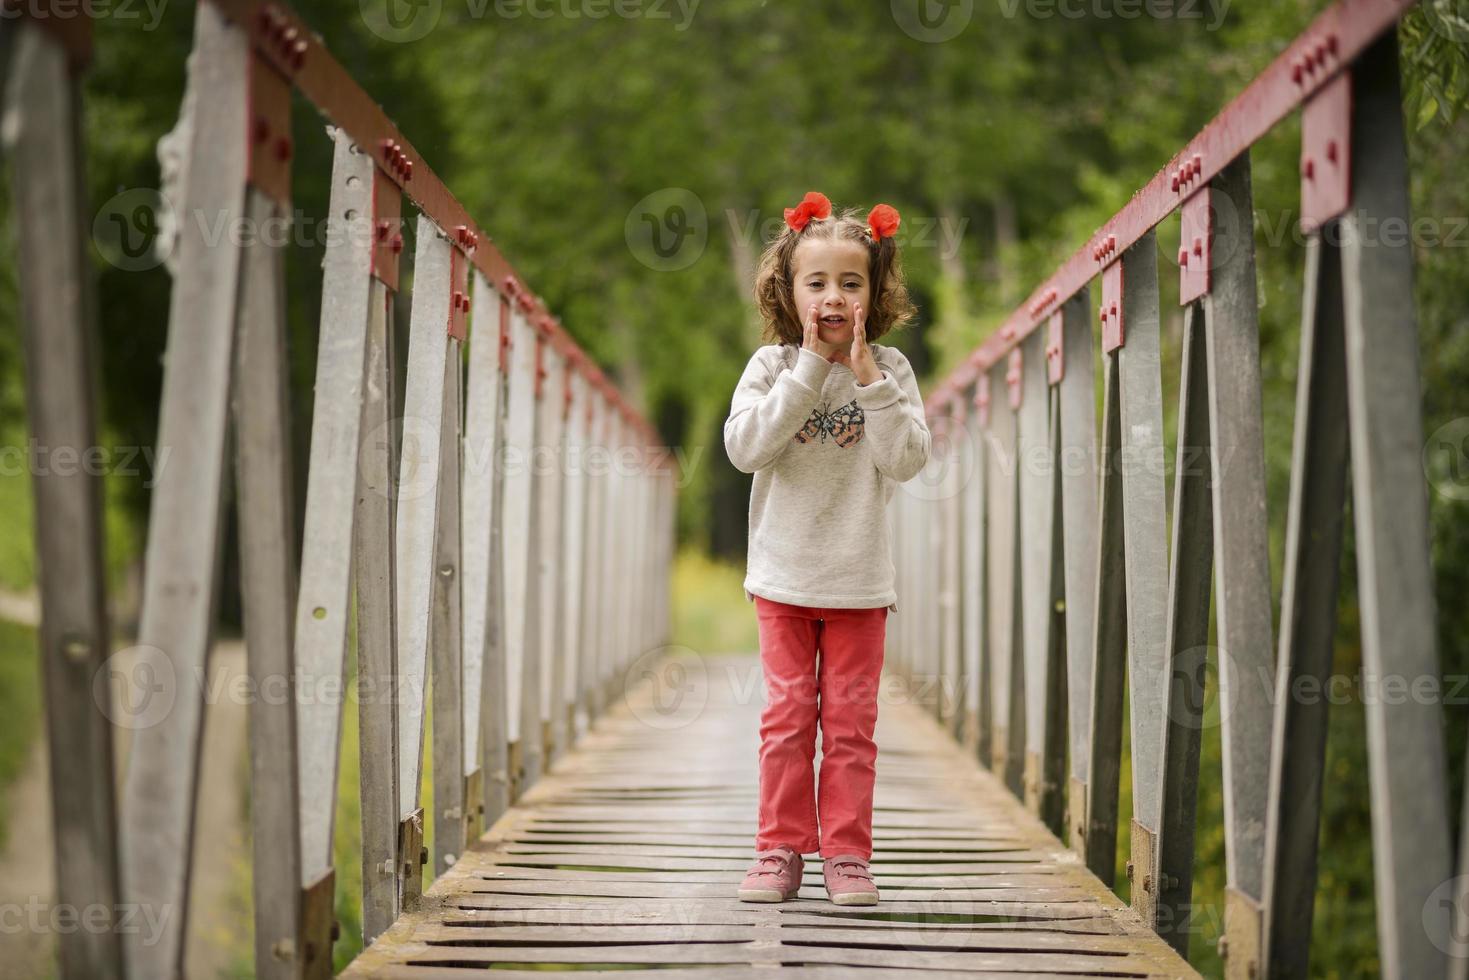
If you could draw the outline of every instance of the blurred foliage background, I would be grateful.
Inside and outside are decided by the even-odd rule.
[[[894,338],[929,385],[954,366],[1327,5],[1319,0],[1244,0],[1145,5],[978,0],[958,33],[942,41],[914,16],[915,4],[770,2],[501,4],[454,0],[421,4],[409,30],[383,20],[378,0],[315,0],[300,10],[343,64],[386,109],[570,331],[647,413],[685,462],[679,514],[679,644],[712,651],[754,642],[739,582],[750,481],[725,460],[720,433],[732,389],[759,336],[748,289],[762,241],[806,190],[821,189],[841,207],[891,202],[905,215],[900,242],[921,318]],[[1469,203],[1466,45],[1469,29],[1451,0],[1432,0],[1400,26],[1414,212],[1433,232],[1415,235],[1426,436],[1469,414]],[[160,186],[155,143],[176,122],[193,22],[192,4],[174,3],[151,30],[136,18],[100,17],[85,98],[88,192],[99,215],[117,195]],[[1253,150],[1273,584],[1279,594],[1301,297],[1303,240],[1297,230],[1299,122],[1292,116]],[[1312,970],[1326,977],[1377,973],[1364,721],[1356,683],[1332,711]],[[170,281],[165,268],[120,269],[96,250],[104,443],[120,450],[154,441]],[[318,115],[298,100],[289,309],[298,473],[305,470],[331,145]],[[1469,473],[1434,471],[1430,500],[1443,672],[1462,678],[1469,666],[1469,526],[1463,492]],[[1222,920],[1223,838],[1218,727],[1205,730],[1196,881],[1199,916],[1190,956],[1207,974],[1220,970],[1214,947]],[[134,472],[106,476],[108,551],[121,633],[133,625],[150,475],[141,458]],[[0,246],[0,446],[26,445],[12,228]],[[22,465],[0,475],[0,588],[23,593],[30,585],[29,478]],[[1182,323],[1169,256],[1177,253],[1177,218],[1161,225],[1165,374],[1171,443]],[[1335,672],[1350,680],[1360,668],[1350,521]],[[1467,711],[1460,693],[1445,708],[1454,802],[1461,796]],[[0,780],[8,778],[38,726],[34,712],[6,713]],[[0,632],[8,678],[34,684],[32,635]],[[232,581],[227,580],[221,606],[227,623],[237,614]],[[400,344],[407,335],[407,302],[397,308]],[[9,193],[0,193],[0,220],[10,225]],[[348,815],[341,836],[350,849],[356,821]],[[350,956],[353,928],[338,953]]]

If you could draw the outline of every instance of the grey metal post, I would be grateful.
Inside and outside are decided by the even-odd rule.
[[[1079,851],[1086,821],[1088,768],[1092,749],[1091,720],[1093,677],[1092,647],[1095,637],[1099,475],[1096,433],[1095,366],[1092,337],[1090,290],[1086,288],[1062,304],[1062,379],[1059,386],[1060,456],[1062,508],[1066,663],[1070,765],[1067,799],[1072,846]]]
[[[241,253],[241,243],[227,235],[222,242],[207,242],[198,221],[184,221],[176,251],[178,266],[172,289],[158,444],[170,448],[170,465],[160,471],[151,497],[137,666],[173,691],[172,704],[159,722],[135,731],[124,786],[121,819],[121,867],[125,899],[162,923],[156,936],[141,930],[123,937],[129,977],[174,977],[182,973],[204,696],[194,680],[207,674],[216,591],[231,368]],[[189,149],[191,164],[183,198],[185,215],[204,215],[229,227],[245,216],[249,38],[209,3],[196,9],[193,83],[198,98]]]
[[[1353,499],[1365,681],[1375,685],[1391,677],[1439,678],[1426,496],[1420,459],[1422,428],[1418,334],[1413,289],[1411,236],[1391,233],[1394,222],[1411,228],[1406,155],[1395,31],[1390,31],[1368,49],[1353,68],[1352,208],[1342,219],[1342,257]],[[1380,691],[1366,703],[1379,945],[1384,978],[1441,976],[1445,968],[1449,915],[1443,906],[1423,914],[1435,889],[1452,875],[1441,705],[1436,699],[1384,697]]]
[[[464,766],[466,806],[483,809],[476,826],[482,830],[508,806],[505,664],[503,590],[503,570],[501,565],[505,418],[507,406],[507,372],[502,365],[501,323],[510,315],[506,304],[477,269],[472,271],[475,317],[470,347],[462,483],[462,557],[463,647],[462,688],[464,692],[463,736],[466,747]],[[474,779],[479,778],[479,795],[473,792]]]
[[[451,336],[443,369],[443,403],[440,436],[438,496],[430,635],[433,709],[434,875],[442,875],[460,858],[466,846],[465,765],[469,747],[475,744],[464,739],[464,702],[462,644],[461,482],[463,361],[460,341]]]
[[[1089,715],[1090,749],[1086,762],[1086,805],[1071,815],[1071,846],[1083,855],[1088,868],[1110,887],[1115,877],[1127,624],[1121,459],[1121,423],[1118,351],[1104,353],[1103,419],[1101,429],[1098,545],[1095,554],[1093,626],[1089,633],[1092,685]]]
[[[586,450],[588,441],[586,408],[590,394],[583,375],[568,371],[567,380],[566,450],[563,456],[565,509],[563,519],[562,579],[563,613],[561,620],[559,705],[563,728],[562,739],[564,747],[573,744],[579,733],[578,722],[581,681],[582,620],[584,615],[587,499]]]
[[[1175,464],[1172,549],[1168,592],[1169,602],[1166,632],[1168,703],[1165,719],[1161,794],[1162,804],[1155,868],[1145,869],[1133,892],[1145,919],[1185,957],[1188,951],[1195,823],[1199,777],[1198,766],[1204,699],[1213,546],[1210,487],[1208,389],[1204,304],[1194,303],[1186,309]]]
[[[536,460],[537,498],[540,508],[539,586],[540,634],[540,720],[542,735],[543,766],[549,767],[566,746],[561,732],[563,717],[561,692],[565,594],[562,584],[565,478],[565,440],[566,430],[564,357],[556,347],[548,342],[542,352],[542,400],[546,427],[539,442]]]
[[[1022,345],[1023,396],[1018,413],[1021,599],[1022,610],[1020,638],[1024,668],[1025,724],[1024,801],[1058,833],[1062,818],[1061,787],[1052,770],[1051,759],[1061,760],[1065,748],[1056,742],[1058,718],[1052,715],[1064,707],[1052,698],[1058,684],[1064,683],[1056,626],[1052,583],[1056,580],[1056,494],[1059,488],[1051,415],[1045,331],[1036,330]]]
[[[1304,976],[1308,968],[1330,703],[1328,698],[1295,698],[1303,683],[1325,691],[1331,669],[1338,604],[1339,569],[1342,550],[1348,448],[1346,378],[1339,248],[1323,239],[1340,235],[1333,225],[1308,240],[1285,551],[1278,666],[1267,809],[1262,900],[1264,918],[1260,961],[1269,977]]]
[[[941,552],[941,587],[937,593],[942,615],[939,641],[940,663],[937,678],[939,718],[952,734],[957,734],[962,720],[961,637],[962,633],[961,612],[962,582],[961,578],[962,508],[961,496],[963,473],[962,443],[963,439],[962,421],[954,417],[951,410],[943,422],[948,444],[944,449],[942,481],[937,505],[942,528]]]
[[[531,349],[531,360],[524,380],[531,385],[533,421],[532,440],[523,463],[527,471],[525,489],[529,497],[528,523],[523,567],[525,604],[520,696],[521,706],[519,733],[521,775],[518,786],[529,788],[540,778],[546,761],[545,755],[542,697],[546,620],[542,607],[549,599],[545,594],[546,573],[544,567],[550,502],[546,498],[546,480],[539,457],[553,430],[552,408],[544,386],[543,363],[547,342],[539,327],[529,326],[524,344]]]
[[[1023,753],[1023,665],[1019,629],[1018,528],[1019,517],[1017,431],[1016,415],[1010,404],[1002,367],[992,373],[990,414],[989,545],[988,560],[990,646],[992,662],[994,712],[992,769],[1019,796],[1023,795],[1022,775]]]
[[[80,455],[96,443],[97,389],[93,290],[83,242],[86,203],[82,167],[78,80],[69,76],[66,53],[50,33],[24,19],[5,25],[12,63],[0,63],[0,73],[15,70],[6,92],[6,154],[10,161],[26,359],[25,379],[30,435],[40,447],[71,447]],[[76,909],[117,908],[119,895],[112,724],[93,694],[93,682],[111,654],[102,548],[101,480],[84,469],[36,468],[33,472],[38,587],[41,604],[40,644],[49,762],[57,904]],[[60,975],[68,980],[120,978],[123,951],[117,929],[75,929],[57,936]]]
[[[340,689],[345,677],[361,442],[364,388],[375,281],[371,273],[372,160],[340,130],[336,130],[330,204],[334,230],[324,262],[323,291],[303,534],[300,592],[293,598],[288,620],[294,623],[293,642],[297,695],[294,754],[296,762],[287,778],[308,790],[299,794],[300,881],[293,887],[331,895],[332,852],[342,704],[328,693]],[[273,895],[257,894],[257,913],[271,914],[280,904],[278,892]],[[276,836],[257,827],[257,841],[273,848]],[[311,951],[330,962],[330,949]]]
[[[398,470],[392,417],[395,385],[392,292],[382,280],[372,279],[367,309],[354,532],[352,545],[356,599],[362,900],[364,942],[368,944],[391,925],[399,911],[397,852],[399,826],[396,619],[394,542],[396,537],[394,477]],[[313,811],[324,835],[330,835],[333,808]],[[329,839],[325,839],[314,861],[330,860]],[[329,245],[327,268],[334,262]]]
[[[601,632],[602,614],[601,598],[604,584],[601,575],[601,566],[605,524],[606,436],[609,414],[603,396],[595,386],[588,385],[586,389],[588,428],[585,462],[587,487],[586,494],[585,549],[582,566],[582,609],[580,621],[578,684],[578,702],[590,725],[599,714],[599,651],[603,640]]]
[[[504,535],[502,578],[504,592],[507,711],[506,729],[510,738],[509,763],[512,801],[524,791],[527,743],[523,741],[526,694],[525,664],[535,662],[527,656],[530,538],[532,518],[531,457],[536,437],[535,355],[536,335],[520,309],[511,307],[509,324],[510,344],[509,387],[502,520]]]
[[[1151,230],[1123,254],[1123,311],[1126,343],[1116,352],[1120,386],[1121,462],[1127,620],[1128,676],[1133,784],[1132,863],[1137,883],[1153,872],[1161,813],[1162,743],[1166,717],[1167,538],[1156,242]]]
[[[965,678],[965,718],[962,739],[965,747],[983,761],[988,762],[989,738],[989,663],[985,655],[986,603],[986,503],[985,496],[988,461],[985,442],[976,411],[966,409],[963,419],[962,446],[967,480],[962,488],[961,599],[962,607],[962,656]]]
[[[1227,869],[1226,928],[1231,975],[1244,976],[1251,970],[1250,952],[1259,948],[1266,809],[1270,765],[1274,652],[1262,414],[1252,196],[1248,153],[1224,168],[1211,186],[1222,214],[1232,212],[1235,219],[1215,221],[1213,255],[1211,291],[1203,298],[1208,349],[1208,380],[1217,610]]]
[[[451,344],[447,329],[450,317],[452,245],[427,216],[418,215],[401,453],[396,514],[396,614],[399,693],[398,716],[398,812],[401,825],[398,864],[402,877],[402,907],[412,909],[421,893],[422,810],[420,804],[431,604],[434,586],[446,358],[457,357],[457,343]]]
[[[285,282],[281,247],[261,240],[245,250],[241,272],[240,304],[232,390],[244,620],[249,677],[259,693],[249,705],[251,774],[252,880],[255,902],[255,966],[257,977],[291,977],[330,957],[330,932],[313,944],[302,934],[301,817],[298,801],[296,699],[263,696],[283,684],[288,692],[313,679],[297,677],[293,686],[293,627],[297,598],[297,542],[291,472],[290,406],[286,347]],[[290,201],[276,201],[252,186],[247,197],[247,216],[255,229],[283,216]]]

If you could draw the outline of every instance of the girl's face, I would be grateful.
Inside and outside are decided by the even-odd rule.
[[[866,314],[870,309],[869,251],[858,243],[846,240],[810,240],[802,241],[796,248],[792,260],[794,307],[803,324],[812,305],[817,309],[818,335],[824,343],[850,346],[853,336],[854,306],[860,304]]]

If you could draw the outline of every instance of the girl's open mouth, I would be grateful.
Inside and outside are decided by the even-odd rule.
[[[823,317],[821,322],[825,325],[832,326],[840,326],[846,324],[846,318],[841,316],[832,315],[830,316]]]

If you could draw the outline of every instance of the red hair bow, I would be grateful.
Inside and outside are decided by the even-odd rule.
[[[887,204],[878,204],[873,208],[868,217],[868,224],[874,241],[893,236],[900,224],[900,216],[898,210]]]
[[[830,216],[832,209],[831,203],[827,197],[819,192],[808,192],[797,207],[785,209],[784,214],[787,225],[799,234],[813,218],[824,219]]]

